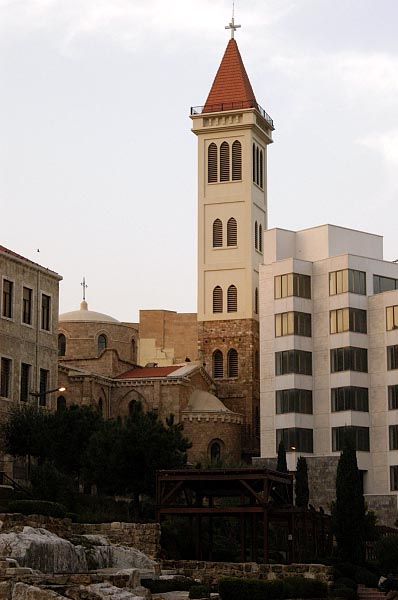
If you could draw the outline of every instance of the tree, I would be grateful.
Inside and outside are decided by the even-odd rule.
[[[355,443],[352,435],[347,431],[343,441],[343,447],[338,464],[336,482],[336,500],[332,511],[334,532],[336,537],[338,552],[342,561],[351,562],[355,564],[361,564],[365,558],[366,514],[366,510],[357,462]]]
[[[295,484],[295,503],[297,507],[307,508],[309,500],[308,473],[307,466],[307,462],[305,457],[300,456],[297,462]]]
[[[286,452],[283,440],[281,440],[278,447],[278,451],[277,466],[276,471],[284,473],[288,473],[287,463],[286,456]]]
[[[273,486],[272,495],[275,501],[279,504],[285,504],[289,503],[289,495],[286,484],[278,483]],[[283,440],[281,440],[278,447],[278,452],[277,465],[276,470],[281,473],[288,473],[287,463],[286,456],[286,452]]]

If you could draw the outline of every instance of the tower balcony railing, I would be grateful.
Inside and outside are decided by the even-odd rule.
[[[191,107],[190,114],[193,115],[198,115],[204,112],[209,113],[244,109],[251,108],[255,108],[268,123],[273,128],[273,120],[263,108],[254,100],[254,99],[248,101],[232,102],[220,103],[211,105],[199,106]]]

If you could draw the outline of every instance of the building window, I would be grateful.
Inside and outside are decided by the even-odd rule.
[[[231,285],[228,287],[227,294],[227,312],[237,312],[238,308],[237,307],[237,289],[235,285]]]
[[[275,336],[278,337],[289,335],[296,335],[308,337],[311,337],[311,314],[294,311],[290,312],[275,314]]]
[[[388,387],[388,406],[389,410],[394,410],[398,409],[398,385],[391,385],[389,386]]]
[[[341,348],[330,349],[331,373],[350,370],[353,371],[363,372],[367,373],[368,371],[367,349],[355,347],[345,347]]]
[[[107,347],[107,338],[104,334],[100,334],[98,337],[98,343],[97,341],[98,347],[98,355],[100,355]]]
[[[217,147],[215,143],[210,143],[208,150],[208,183],[216,183],[218,179],[218,175],[217,152]]]
[[[228,352],[227,357],[227,361],[228,377],[233,378],[238,377],[238,354],[236,350],[231,348]]]
[[[262,189],[263,189],[263,179],[264,167],[264,163],[263,154],[264,156],[263,150],[260,150],[260,180],[259,184]]]
[[[13,316],[13,282],[7,279],[3,279],[3,283],[2,306],[2,316],[11,319]]]
[[[312,391],[303,389],[287,389],[276,391],[276,414],[296,413],[309,414],[313,414],[313,408]]]
[[[263,225],[259,224],[258,235],[258,251],[262,253],[263,235],[263,231],[262,226]]]
[[[264,168],[264,151],[257,144],[253,143],[252,152],[252,166],[253,182],[263,189],[264,175],[263,176]]]
[[[212,360],[212,364],[213,378],[223,378],[223,355],[221,351],[216,349],[213,353]]]
[[[29,398],[30,378],[31,369],[31,365],[23,363],[21,363],[20,384],[20,402],[27,402]]]
[[[334,388],[331,389],[331,408],[332,412],[348,411],[356,411],[367,412],[369,411],[368,388],[349,386],[344,387]]]
[[[222,222],[220,219],[216,219],[213,223],[213,247],[222,247],[223,243],[223,227]]]
[[[359,294],[366,295],[366,273],[361,271],[350,269],[346,269],[342,270],[336,271],[329,273],[329,291],[330,295],[334,295],[349,292]]]
[[[241,143],[237,140],[235,140],[232,145],[232,181],[242,180],[242,154]]]
[[[398,289],[398,279],[387,277],[377,275],[373,275],[373,288],[374,294],[378,294],[387,291]]]
[[[343,449],[345,435],[352,436],[357,451],[364,451],[369,452],[370,448],[369,437],[369,428],[365,427],[351,426],[344,426],[340,427],[332,428],[332,451],[337,452]]]
[[[349,331],[367,334],[367,315],[366,310],[351,308],[343,308],[330,311],[330,332],[331,334]]]
[[[394,305],[396,306],[392,306],[386,307],[386,330],[388,331],[393,330],[398,328],[398,305]]]
[[[66,350],[66,336],[62,333],[58,335],[58,356],[65,356]]]
[[[255,314],[258,314],[259,310],[259,294],[257,286],[255,289],[254,300],[254,310]]]
[[[288,350],[275,353],[275,374],[278,375],[290,374],[295,373],[295,374],[312,375],[312,353],[310,352],[299,350]]]
[[[23,293],[22,316],[22,321],[24,324],[31,325],[32,323],[32,298],[33,294],[32,289],[23,286]]]
[[[211,443],[210,448],[210,457],[211,463],[216,463],[220,461],[221,455],[221,446],[220,442],[216,441],[215,441]]]
[[[282,441],[287,452],[293,451],[300,452],[313,453],[313,430],[304,428],[285,428],[285,429],[276,429],[276,450],[278,450],[280,442]]]
[[[397,491],[398,489],[398,465],[393,465],[391,466],[390,467],[390,490],[393,491]]]
[[[258,223],[259,222],[255,221],[254,233],[256,234],[254,236],[255,240],[255,249],[258,250]]]
[[[220,286],[216,286],[213,290],[213,313],[222,313],[223,311],[223,294],[222,289]]]
[[[390,425],[389,428],[389,449],[392,450],[397,450],[398,448],[398,425]]]
[[[232,217],[228,220],[227,225],[227,246],[237,246],[237,222],[235,218]]]
[[[131,341],[131,360],[135,365],[137,358],[136,351],[137,347],[136,344],[136,340],[133,338]]]
[[[51,297],[45,294],[42,294],[41,301],[41,329],[46,331],[50,331],[50,325],[51,305]]]
[[[387,369],[389,370],[393,370],[398,369],[398,345],[387,346]]]
[[[2,356],[0,366],[1,369],[0,374],[0,396],[6,398],[11,398],[11,373],[12,363],[11,359],[6,358]]]
[[[46,398],[48,389],[49,375],[49,371],[45,369],[40,369],[39,377],[40,375],[39,384],[39,405],[42,406],[46,406]]]
[[[228,142],[222,142],[220,149],[220,181],[225,182],[230,180],[230,148]]]
[[[274,279],[274,295],[275,299],[293,296],[311,299],[311,276],[295,273],[290,273],[277,276]]]
[[[66,409],[66,400],[64,396],[59,396],[57,399],[57,413]]]

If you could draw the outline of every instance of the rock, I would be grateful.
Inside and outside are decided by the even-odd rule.
[[[28,585],[19,582],[15,584],[12,593],[11,600],[63,600],[61,599],[67,600],[67,598],[56,593],[48,590],[44,590],[40,588],[33,586]]]

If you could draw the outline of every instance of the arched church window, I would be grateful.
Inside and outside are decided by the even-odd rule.
[[[236,349],[231,348],[228,352],[227,359],[227,365],[228,377],[229,377],[233,378],[238,376],[238,354],[236,350]]]
[[[66,350],[66,336],[62,333],[58,335],[58,356],[65,356]]]
[[[256,286],[255,290],[254,303],[254,310],[255,314],[258,314],[259,310],[259,300],[258,289]]]
[[[210,450],[210,457],[211,463],[216,463],[220,461],[221,455],[221,444],[217,441],[215,441],[211,443]]]
[[[256,181],[256,148],[254,143],[253,142],[252,151],[252,179],[255,184]]]
[[[263,158],[263,150],[260,150],[260,177],[259,184],[262,189],[263,189],[263,175],[264,171]]]
[[[215,143],[210,143],[208,150],[208,183],[212,183],[217,182],[217,173],[218,169],[217,160],[217,147]]]
[[[257,251],[258,247],[258,224],[256,220],[255,222],[255,248]]]
[[[258,248],[260,252],[262,252],[263,238],[263,229],[261,224],[259,225],[258,240]]]
[[[231,285],[228,287],[227,296],[227,311],[230,312],[237,312],[237,289],[235,285]]]
[[[256,177],[255,181],[258,185],[260,180],[259,169],[259,149],[260,148],[256,147]]]
[[[227,246],[237,246],[237,223],[236,218],[232,217],[228,220],[227,225]]]
[[[66,409],[66,400],[64,396],[59,396],[57,399],[57,411],[61,411]]]
[[[98,355],[100,355],[107,347],[107,338],[104,334],[100,334],[98,337]]]
[[[213,352],[212,359],[212,366],[213,378],[223,378],[223,354],[220,350],[216,350]]]
[[[220,149],[220,181],[224,182],[230,180],[230,148],[228,142],[222,142]]]
[[[242,180],[242,150],[240,141],[235,140],[232,145],[232,181]]]
[[[217,218],[213,223],[213,247],[222,247],[223,243],[223,227],[222,222],[221,220]]]
[[[222,313],[223,311],[223,292],[221,287],[220,286],[216,286],[213,290],[213,313]]]

